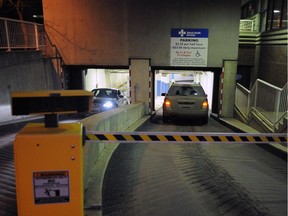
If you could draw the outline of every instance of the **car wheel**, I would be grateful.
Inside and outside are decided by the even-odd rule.
[[[164,116],[163,115],[162,120],[164,123],[168,123],[169,119],[170,118]]]
[[[204,124],[208,124],[208,116],[204,118],[202,120],[203,125]]]

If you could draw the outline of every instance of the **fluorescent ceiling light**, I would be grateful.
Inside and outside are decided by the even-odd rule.
[[[43,15],[33,15],[33,18],[43,18]]]

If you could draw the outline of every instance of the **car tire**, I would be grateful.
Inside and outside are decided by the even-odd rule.
[[[169,122],[169,118],[164,116],[162,118],[163,123],[168,123]]]
[[[203,125],[204,124],[208,124],[208,116],[204,118],[202,120]]]

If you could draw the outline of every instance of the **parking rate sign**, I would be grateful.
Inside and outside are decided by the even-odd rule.
[[[170,66],[182,66],[203,67],[207,67],[208,39],[208,29],[194,29],[176,28],[171,29],[171,33]]]

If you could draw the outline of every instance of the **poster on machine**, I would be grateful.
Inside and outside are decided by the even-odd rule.
[[[207,67],[208,45],[208,29],[196,29],[176,28],[172,28],[171,31],[171,37],[170,60],[170,65],[172,66],[203,67]]]
[[[34,172],[33,174],[34,188],[34,198],[35,204],[61,203],[68,202],[70,201],[69,179],[69,172],[67,171],[50,171],[46,172]]]

